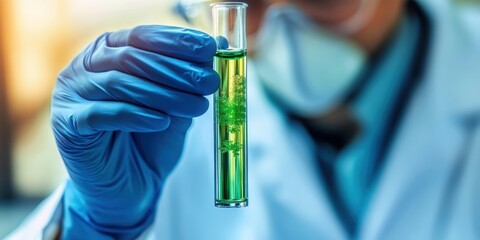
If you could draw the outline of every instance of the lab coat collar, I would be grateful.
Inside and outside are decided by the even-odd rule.
[[[429,13],[433,23],[432,41],[430,45],[431,51],[427,59],[427,66],[423,81],[415,92],[409,107],[400,125],[397,135],[393,141],[391,150],[386,156],[387,161],[374,187],[375,191],[370,201],[364,220],[359,228],[358,239],[395,239],[399,238],[408,239],[431,239],[435,230],[435,223],[441,216],[442,208],[447,184],[451,179],[451,173],[461,153],[461,147],[465,142],[467,126],[465,122],[480,121],[480,102],[477,97],[480,84],[480,69],[472,65],[478,62],[480,54],[471,49],[475,49],[465,37],[465,28],[458,27],[455,16],[451,11],[440,15]],[[411,222],[412,216],[416,216],[415,223]]]
[[[453,6],[451,2],[440,4],[422,1],[422,3],[430,16],[434,22],[431,48],[433,53],[427,58],[429,63],[426,78],[430,79],[432,87],[436,93],[437,100],[439,109],[444,108],[449,115],[460,124],[464,124],[465,122],[480,121],[480,107],[479,92],[477,87],[480,83],[480,73],[478,65],[480,57],[480,48],[478,44],[474,39],[471,33],[478,31],[478,22],[480,22],[480,18],[477,17],[476,21],[466,22],[462,20],[460,8]]]

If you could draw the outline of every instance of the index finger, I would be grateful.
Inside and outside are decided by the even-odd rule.
[[[121,30],[108,34],[106,44],[110,47],[117,47],[130,46],[144,50],[184,60],[201,63],[211,63],[216,50],[216,44],[214,39],[207,34],[196,30],[170,26],[152,25],[144,25],[129,29]]]

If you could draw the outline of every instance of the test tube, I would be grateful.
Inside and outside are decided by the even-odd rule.
[[[217,43],[217,49],[214,59],[214,67],[220,78],[219,90],[214,94],[214,108],[215,184],[215,207],[233,208],[244,207],[248,206],[247,141],[247,114],[246,69],[246,12],[247,4],[238,2],[222,2],[211,4],[213,16],[213,36]]]

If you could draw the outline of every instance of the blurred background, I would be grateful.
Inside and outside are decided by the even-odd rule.
[[[0,239],[17,226],[25,216],[63,180],[66,175],[51,132],[49,120],[49,107],[50,95],[58,72],[88,43],[104,32],[146,24],[186,25],[172,10],[175,0],[58,0],[0,0]],[[472,6],[480,0],[455,0],[461,6]]]

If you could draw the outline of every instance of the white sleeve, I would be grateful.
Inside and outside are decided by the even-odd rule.
[[[64,181],[58,188],[33,211],[14,231],[7,236],[4,240],[30,239],[35,240],[53,240],[58,234],[61,229],[61,221],[63,213],[63,204],[62,199],[66,181]],[[153,224],[138,237],[139,240],[147,239],[151,238]]]
[[[6,240],[23,239],[54,239],[56,235],[60,229],[60,225],[62,213],[62,198],[65,186],[65,182],[64,182],[46,199],[42,203],[21,223],[19,227],[6,237]]]

